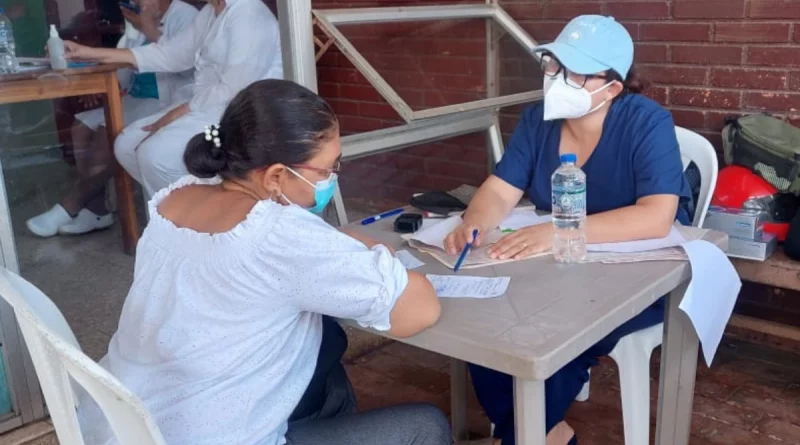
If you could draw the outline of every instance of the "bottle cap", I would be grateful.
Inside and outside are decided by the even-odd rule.
[[[560,159],[561,163],[576,163],[577,161],[577,155],[573,153],[572,153],[561,154]]]
[[[59,37],[58,31],[57,30],[54,24],[51,24],[50,27],[50,37]]]

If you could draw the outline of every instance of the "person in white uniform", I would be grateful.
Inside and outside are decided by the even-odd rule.
[[[255,82],[232,100],[218,125],[212,125],[189,141],[184,158],[190,174],[157,193],[148,205],[151,219],[139,243],[133,282],[122,311],[118,329],[101,364],[143,401],[169,444],[184,445],[451,445],[451,436],[445,415],[430,405],[403,405],[370,412],[287,422],[313,375],[322,337],[322,314],[355,320],[359,324],[401,337],[411,336],[436,323],[442,308],[426,276],[406,270],[390,249],[362,234],[341,232],[319,217],[336,188],[341,156],[338,120],[329,105],[319,96],[293,82],[272,79]],[[109,429],[96,405],[84,396],[78,410],[86,443],[112,445]]]
[[[106,186],[114,171],[113,155],[108,146],[108,138],[105,126],[105,112],[96,96],[87,96],[83,100],[95,108],[76,115],[76,122],[72,128],[72,138],[79,177],[67,195],[57,204],[48,211],[28,220],[26,225],[33,234],[42,237],[49,237],[58,234],[76,235],[110,227],[114,222],[113,216],[106,207]],[[196,8],[180,0],[135,0],[141,11],[137,14],[122,7],[126,20],[126,33],[120,41],[120,47],[132,49],[154,42],[163,44],[191,25],[198,13]],[[174,73],[137,73],[124,69],[119,72],[120,86],[124,94],[122,98],[123,116],[126,125],[165,109],[178,98],[179,91],[189,89],[193,81],[192,69]]]
[[[195,67],[195,79],[191,98],[184,103],[176,104],[168,110],[135,122],[121,133],[115,143],[115,153],[118,161],[144,188],[148,197],[188,173],[183,161],[183,154],[188,140],[210,122],[217,122],[228,103],[237,93],[256,80],[283,77],[278,21],[262,0],[209,0],[209,4],[202,9],[191,27],[167,42],[131,49],[112,49],[90,48],[65,41],[66,55],[69,59],[128,64],[143,72],[180,72]]]

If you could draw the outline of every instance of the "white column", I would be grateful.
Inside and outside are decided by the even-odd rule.
[[[283,66],[285,79],[293,81],[315,92],[317,91],[317,83],[311,7],[311,0],[278,0],[278,17],[280,24],[280,32],[282,47]]]

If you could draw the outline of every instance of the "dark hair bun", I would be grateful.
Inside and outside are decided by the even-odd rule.
[[[627,90],[632,93],[640,94],[649,87],[649,83],[642,77],[638,71],[635,66],[632,66],[626,78],[623,83]]]
[[[211,178],[217,175],[227,167],[227,157],[225,153],[221,148],[217,148],[213,141],[207,141],[204,133],[199,133],[192,138],[187,145],[184,155],[184,162],[189,173],[200,178]]]

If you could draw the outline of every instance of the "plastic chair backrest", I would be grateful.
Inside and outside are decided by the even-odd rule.
[[[693,227],[701,227],[706,216],[717,181],[718,169],[718,160],[716,152],[712,144],[704,137],[687,129],[676,126],[675,130],[681,154],[684,171],[689,166],[690,162],[694,162],[700,173],[701,184],[693,222]]]
[[[164,440],[151,416],[139,399],[128,390],[112,375],[73,345],[74,337],[66,338],[46,324],[39,316],[40,311],[33,308],[28,302],[46,300],[54,306],[52,302],[30,283],[6,269],[0,269],[0,296],[13,307],[22,334],[30,353],[60,444],[65,445],[84,445],[75,407],[76,402],[70,379],[83,388],[96,402],[104,414],[120,445],[165,445]],[[30,294],[41,294],[31,299]]]

